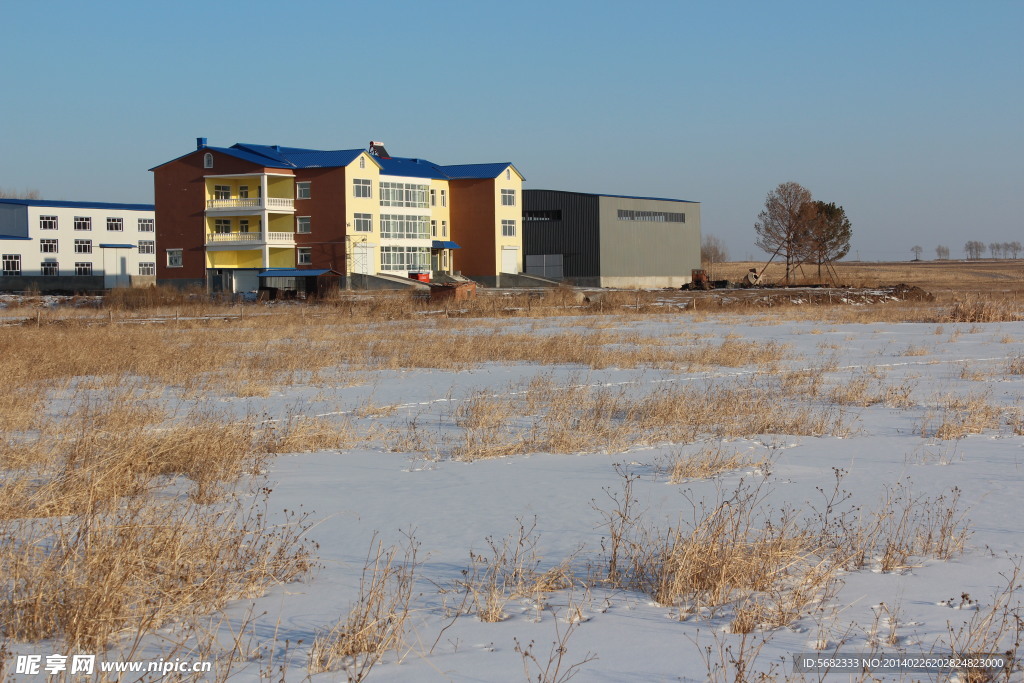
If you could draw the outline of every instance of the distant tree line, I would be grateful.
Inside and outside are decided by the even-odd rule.
[[[21,191],[0,187],[0,199],[40,199],[41,197],[38,190],[33,189]]]
[[[982,258],[987,248],[991,258],[1018,259],[1024,248],[1019,241],[998,243],[994,242],[987,245],[980,241],[973,240],[965,243],[964,250],[967,259],[972,260]],[[948,249],[942,247],[946,252],[946,258],[948,258]]]

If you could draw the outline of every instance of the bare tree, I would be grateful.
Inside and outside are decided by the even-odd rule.
[[[4,188],[0,186],[0,198],[13,199],[40,199],[41,197],[40,192],[35,189],[23,190],[23,191]]]
[[[914,261],[920,260],[921,253],[923,252],[923,248],[919,245],[916,245],[911,248],[911,250],[914,255]]]
[[[992,258],[1000,258],[1002,253],[1002,244],[994,242],[989,244],[989,250],[991,254]]]
[[[814,216],[811,193],[796,182],[784,182],[767,195],[764,208],[759,214],[755,227],[757,237],[755,244],[762,250],[775,256],[780,255],[786,259],[785,281],[789,283],[793,268],[808,256],[807,236]]]
[[[1018,241],[1013,241],[1007,245],[1009,252],[1011,258],[1017,259],[1022,249],[1022,244]]]
[[[964,249],[967,259],[980,259],[985,249],[985,244],[979,241],[972,240],[965,243]]]
[[[721,263],[728,260],[728,256],[726,248],[722,241],[712,235],[704,235],[701,246],[701,259],[702,265],[709,264]]]
[[[950,253],[948,246],[940,245],[936,247],[936,255],[937,259],[942,260],[948,260]]]

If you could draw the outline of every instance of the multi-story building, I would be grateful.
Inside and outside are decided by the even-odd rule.
[[[370,148],[326,151],[239,143],[227,148],[210,146],[200,137],[195,151],[153,168],[160,258],[157,265],[158,281],[176,284],[207,284],[212,291],[251,291],[258,287],[259,274],[273,268],[330,269],[342,274],[353,286],[380,286],[415,273],[461,273],[489,284],[499,284],[501,272],[522,272],[520,196],[523,178],[511,163],[442,166],[420,159],[389,156],[381,143],[371,143]]]
[[[686,200],[608,195],[547,190],[525,190],[523,199],[524,243],[526,274],[567,281],[583,286],[630,288],[676,287],[691,282],[691,270],[700,268],[700,203]]]
[[[36,288],[42,291],[85,291],[154,283],[156,268],[155,206],[146,204],[125,204],[24,199],[0,199],[0,252],[2,259],[1,290],[19,290]]]

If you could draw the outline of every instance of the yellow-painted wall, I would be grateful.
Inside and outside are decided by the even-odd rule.
[[[251,249],[249,250],[221,251],[208,251],[206,255],[207,265],[208,268],[262,268],[262,252],[258,249]]]
[[[268,176],[268,197],[295,199],[295,181],[293,177],[288,177]]]
[[[255,175],[238,178],[205,178],[206,199],[215,199],[214,189],[218,185],[231,187],[231,199],[239,198],[239,188],[247,185],[249,197],[253,199],[259,197],[262,174],[253,174]],[[295,179],[291,176],[279,176],[267,175],[267,195],[270,197],[295,199]]]
[[[364,151],[346,167],[345,188],[346,223],[347,227],[346,233],[357,240],[363,237],[369,238],[373,236],[379,235],[379,216],[381,212],[380,201],[380,167],[374,158]],[[354,196],[353,179],[371,179],[371,198],[358,198]],[[371,214],[372,232],[354,232],[354,213]],[[363,159],[363,168],[359,167],[360,159]]]
[[[290,248],[280,249],[282,248],[270,248],[269,267],[276,268],[294,268],[296,265],[295,250]]]
[[[269,220],[268,231],[273,232],[295,232],[295,217],[289,214],[269,214]]]
[[[513,246],[518,248],[519,270],[524,270],[523,263],[522,235],[523,231],[522,218],[522,178],[512,166],[502,173],[495,179],[494,186],[495,225],[495,252],[496,263],[500,271],[502,246]],[[505,237],[502,233],[502,220],[514,220],[516,224],[516,235],[512,237]],[[511,189],[515,191],[515,205],[511,206],[502,205],[501,189]]]

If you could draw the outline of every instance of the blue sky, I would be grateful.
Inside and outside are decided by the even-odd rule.
[[[930,259],[940,243],[960,257],[965,240],[1024,241],[1024,214],[1017,208],[1024,181],[1024,2],[635,2],[323,2],[30,2],[7,0],[0,54],[6,67],[0,104],[0,188],[39,190],[46,199],[152,202],[151,167],[190,151],[200,135],[216,145],[250,142],[331,149],[364,147],[370,139],[383,140],[392,154],[449,163],[512,161],[527,177],[526,187],[692,199],[702,202],[703,231],[721,237],[733,258],[759,257],[752,226],[768,192],[783,181],[799,181],[818,198],[844,205],[854,226],[854,253],[865,259],[907,259],[916,243]]]

